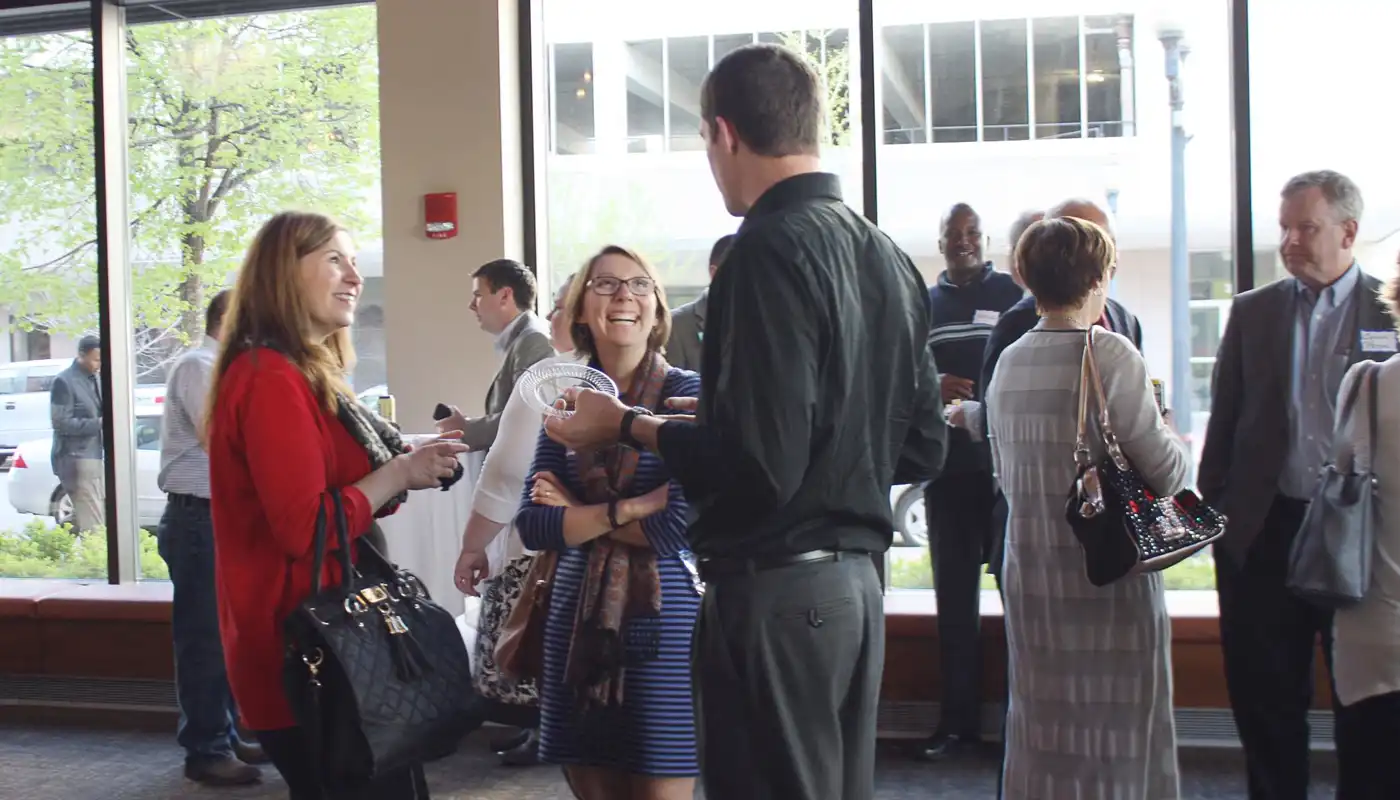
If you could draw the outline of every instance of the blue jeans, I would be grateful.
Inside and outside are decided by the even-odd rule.
[[[213,532],[209,505],[188,496],[171,495],[157,530],[159,553],[168,566],[173,588],[172,623],[177,696],[180,712],[176,741],[187,751],[187,761],[215,760],[230,757],[237,736],[234,725],[236,710],[228,683],[219,626],[215,580]]]

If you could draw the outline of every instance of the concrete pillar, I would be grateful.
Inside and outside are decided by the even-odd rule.
[[[480,330],[469,308],[472,272],[481,264],[498,257],[523,257],[523,198],[517,0],[382,0],[378,1],[382,162],[385,328],[389,391],[397,396],[399,421],[406,432],[430,431],[432,409],[437,402],[457,403],[469,417],[483,413],[485,394],[499,364],[490,336]],[[423,194],[452,191],[458,193],[459,235],[451,240],[429,240],[424,233]]]

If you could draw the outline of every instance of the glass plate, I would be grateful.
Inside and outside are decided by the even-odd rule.
[[[592,389],[616,397],[619,392],[614,381],[603,372],[583,364],[571,363],[555,363],[551,364],[537,364],[526,370],[517,383],[517,388],[529,406],[541,414],[565,419],[574,413],[572,409],[557,408],[555,404],[568,388],[579,388]]]

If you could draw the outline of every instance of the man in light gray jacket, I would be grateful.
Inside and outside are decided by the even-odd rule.
[[[540,360],[554,355],[547,324],[533,313],[536,294],[536,282],[533,273],[524,265],[511,259],[497,259],[478,268],[473,276],[473,298],[470,306],[483,329],[495,337],[495,348],[502,356],[502,365],[487,393],[484,416],[467,418],[453,405],[452,415],[437,424],[440,431],[463,431],[463,441],[474,451],[486,451],[495,440],[501,414],[520,375]]]
[[[672,327],[666,350],[667,360],[673,367],[698,372],[700,368],[704,327],[708,296],[708,288],[695,300],[676,308],[672,313]],[[735,235],[729,234],[716,241],[711,250],[709,261],[709,273],[712,280],[732,243]]]

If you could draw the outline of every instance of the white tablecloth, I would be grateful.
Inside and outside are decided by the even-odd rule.
[[[460,548],[461,537],[470,514],[472,497],[484,454],[473,453],[466,456],[466,475],[448,491],[430,490],[411,492],[408,501],[395,514],[380,521],[386,536],[391,559],[400,566],[414,573],[425,583],[435,602],[456,616],[462,614],[465,608],[464,597],[454,586],[453,571]]]

